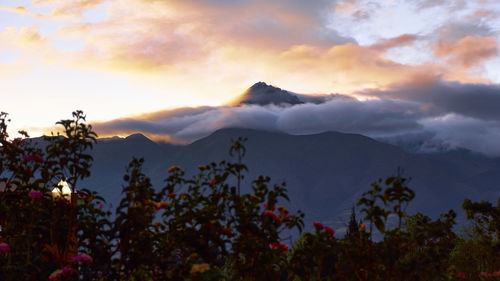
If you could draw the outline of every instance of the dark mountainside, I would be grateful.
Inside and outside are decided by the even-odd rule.
[[[319,221],[336,226],[340,230],[347,223],[351,206],[359,199],[361,194],[370,188],[370,183],[380,178],[385,178],[395,174],[398,167],[403,167],[405,176],[413,178],[408,185],[416,191],[416,197],[408,209],[412,213],[417,211],[429,215],[435,216],[452,208],[462,216],[461,205],[464,198],[496,200],[500,194],[500,159],[481,156],[463,150],[437,154],[417,154],[409,153],[395,146],[383,143],[361,135],[330,132],[312,135],[294,135],[245,129],[222,129],[207,137],[185,146],[178,146],[154,142],[140,134],[135,134],[123,139],[115,138],[99,140],[92,153],[94,158],[90,177],[79,186],[97,190],[115,207],[119,201],[126,166],[133,156],[145,158],[144,173],[149,176],[157,189],[162,188],[162,180],[167,177],[167,169],[174,165],[178,165],[190,174],[196,173],[198,165],[230,158],[228,154],[231,140],[240,137],[247,137],[247,152],[243,162],[248,166],[249,170],[243,185],[243,191],[249,190],[250,182],[259,175],[269,175],[274,183],[286,181],[292,207],[304,211],[306,215],[306,221]]]

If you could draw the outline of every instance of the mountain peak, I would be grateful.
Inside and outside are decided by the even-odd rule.
[[[249,88],[239,97],[235,101],[230,104],[236,106],[246,104],[267,105],[271,104],[278,105],[294,105],[303,103],[296,94],[265,83],[266,82],[257,82]]]

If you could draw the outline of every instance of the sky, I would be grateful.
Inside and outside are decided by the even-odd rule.
[[[497,0],[413,0],[401,1],[335,0],[175,0],[0,0],[0,110],[11,114],[11,132],[24,128],[35,135],[46,131],[58,120],[70,117],[73,110],[82,109],[102,136],[127,134],[140,131],[151,137],[176,142],[189,142],[222,127],[237,126],[275,130],[299,134],[334,130],[364,134],[380,138],[410,136],[428,146],[463,147],[499,156],[500,109],[500,5]],[[319,105],[307,104],[288,108],[251,106],[231,107],[225,105],[259,80],[293,92],[308,94],[341,94],[354,98],[337,100]]]

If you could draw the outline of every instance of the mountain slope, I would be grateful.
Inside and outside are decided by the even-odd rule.
[[[318,220],[331,223],[340,228],[347,219],[346,212],[355,204],[363,192],[369,189],[372,181],[395,174],[398,167],[403,168],[406,176],[411,176],[410,186],[418,194],[408,210],[418,211],[435,216],[453,207],[459,214],[462,201],[466,196],[475,200],[497,198],[500,194],[500,188],[497,184],[498,177],[496,171],[500,170],[500,161],[466,153],[418,154],[408,153],[397,147],[376,141],[362,135],[331,132],[313,135],[295,135],[246,129],[222,129],[207,137],[185,146],[178,146],[154,143],[143,136],[137,135],[123,139],[109,139],[98,142],[93,152],[94,160],[91,178],[85,181],[82,186],[97,190],[115,206],[119,202],[123,176],[127,164],[133,156],[145,158],[144,173],[151,177],[156,188],[160,188],[170,166],[179,165],[190,175],[196,172],[198,164],[207,164],[214,161],[231,160],[228,154],[231,140],[241,136],[249,138],[246,144],[247,152],[243,162],[249,167],[249,172],[243,184],[243,191],[249,191],[252,179],[260,175],[270,175],[274,183],[287,182],[292,208],[303,210],[307,215],[307,221]]]

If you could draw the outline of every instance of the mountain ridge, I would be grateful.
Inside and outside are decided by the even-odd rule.
[[[464,153],[420,154],[407,152],[396,146],[380,142],[372,138],[357,134],[346,134],[339,132],[327,132],[310,135],[290,135],[285,133],[241,128],[227,128],[218,130],[206,137],[187,145],[151,145],[147,142],[133,143],[125,138],[96,143],[92,154],[95,160],[91,172],[92,177],[82,183],[85,187],[97,190],[115,206],[119,200],[123,175],[128,162],[134,157],[145,157],[143,172],[150,177],[155,188],[161,188],[169,167],[176,165],[185,170],[188,177],[192,176],[198,172],[197,166],[222,161],[236,161],[227,154],[232,141],[239,137],[247,137],[246,154],[243,161],[250,169],[244,181],[242,191],[250,192],[251,180],[261,175],[269,175],[275,183],[286,181],[291,200],[289,207],[302,210],[308,215],[310,220],[329,221],[341,228],[343,216],[357,201],[363,192],[370,189],[370,184],[378,179],[394,175],[400,166],[404,169],[404,176],[412,177],[409,186],[418,193],[414,203],[410,205],[410,211],[417,211],[435,216],[452,208],[459,212],[462,201],[466,196],[476,201],[500,197],[500,189],[495,171],[500,170],[500,159],[478,157]]]

